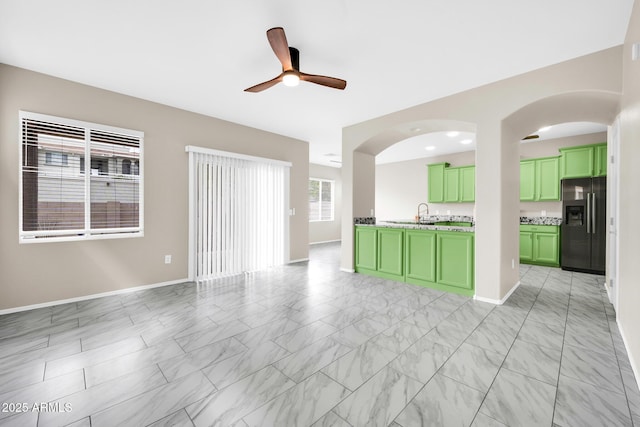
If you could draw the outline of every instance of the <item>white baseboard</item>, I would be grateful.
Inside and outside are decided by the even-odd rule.
[[[64,304],[88,300],[104,297],[125,294],[138,291],[161,287],[173,285],[188,282],[190,281],[186,279],[181,279],[153,284],[134,287],[101,293],[61,300],[57,300],[48,302],[18,307],[0,310],[0,315],[9,314],[24,311],[47,307]]]
[[[519,286],[522,282],[518,281],[503,298],[499,300],[482,297],[478,296],[479,295],[474,295],[474,300],[490,303],[497,305],[502,305],[511,295]]]
[[[634,356],[629,350],[630,350],[626,336],[620,323],[618,318],[616,318],[616,323],[618,327],[620,333],[628,356],[634,376],[635,376],[637,389],[640,391],[640,367],[636,363]]]
[[[344,268],[340,268],[340,272],[341,271],[349,273],[355,273],[355,270],[353,269]]]
[[[336,239],[338,240],[329,240],[325,241],[313,242],[309,243],[309,245],[315,245],[319,244],[330,243],[341,242],[341,239]]]
[[[309,261],[309,258],[303,258],[301,259],[291,260],[287,263],[290,264],[302,262],[306,262]]]

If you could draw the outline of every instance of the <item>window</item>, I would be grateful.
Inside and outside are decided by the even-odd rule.
[[[131,167],[141,164],[143,136],[141,132],[20,111],[21,132],[20,169],[20,200],[19,233],[21,242],[53,241],[140,236],[143,230],[142,175],[118,173],[118,165],[128,161]],[[90,158],[90,173],[85,173],[85,158]]]
[[[334,221],[334,182],[335,181],[311,178],[309,181],[309,221]]]
[[[47,165],[62,166],[68,166],[68,155],[63,153],[55,152],[45,152],[45,162]]]

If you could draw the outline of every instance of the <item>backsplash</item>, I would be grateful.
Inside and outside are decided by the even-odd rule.
[[[372,224],[376,224],[376,218],[374,217],[354,217],[354,223],[355,225],[362,224],[367,224],[371,225]]]
[[[439,222],[443,221],[454,222],[468,222],[475,223],[474,217],[466,215],[426,215],[421,218],[422,221],[428,221]]]
[[[558,217],[532,217],[520,216],[520,224],[544,225],[553,225],[558,226],[562,224],[562,218]]]

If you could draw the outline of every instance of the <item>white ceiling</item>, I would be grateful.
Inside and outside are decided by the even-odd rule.
[[[406,139],[386,149],[376,156],[376,164],[382,164],[422,158],[434,157],[449,154],[475,150],[475,134],[468,132],[459,132],[455,134],[448,132],[433,132]],[[569,122],[551,126],[547,129],[533,133],[540,138],[523,141],[521,143],[528,143],[571,136],[603,132],[607,132],[607,126],[598,123],[586,122]]]
[[[534,1],[478,0],[327,0],[319,2],[300,0],[107,0],[0,0],[0,62],[40,72],[309,141],[311,162],[336,166],[326,154],[340,154],[342,127],[518,74],[621,44],[624,38],[634,0],[538,0]],[[266,39],[265,30],[275,26],[284,26],[289,44],[300,49],[301,71],[347,79],[347,89],[340,91],[304,82],[294,88],[278,85],[262,93],[244,93],[243,89],[276,76],[282,70]]]

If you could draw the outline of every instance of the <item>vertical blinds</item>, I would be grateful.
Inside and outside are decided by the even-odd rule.
[[[21,222],[20,235],[21,241],[64,240],[112,235],[124,235],[142,232],[142,214],[141,157],[142,133],[37,114],[21,112]]]
[[[289,168],[283,165],[202,152],[190,151],[190,165],[192,177],[192,219],[194,228],[193,245],[195,268],[195,279],[199,281],[263,269],[275,265],[283,264],[288,257],[288,204]]]

